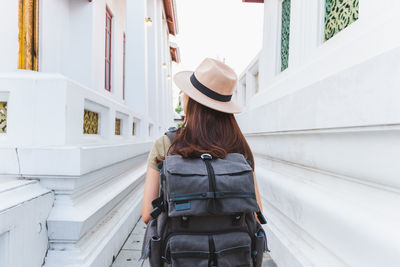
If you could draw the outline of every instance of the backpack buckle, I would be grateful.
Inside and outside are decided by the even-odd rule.
[[[162,197],[158,197],[152,201],[152,205],[154,209],[150,212],[150,215],[155,219],[159,216],[161,212],[165,211],[165,204]]]
[[[201,159],[205,160],[208,159],[210,159],[211,161],[212,157],[209,153],[203,153],[202,155],[201,153],[201,157],[200,155]]]
[[[163,162],[159,162],[157,165],[158,169],[161,170],[163,165]]]
[[[242,214],[238,213],[240,214],[233,214],[231,218],[232,218],[232,225],[236,226],[239,225],[240,219],[242,218]]]
[[[188,227],[189,221],[189,216],[181,216],[181,226],[184,227]]]
[[[255,249],[251,251],[251,255],[253,262],[254,266],[256,266],[257,260],[257,255],[258,253],[256,249]]]
[[[261,212],[262,211],[257,211],[256,214],[258,219],[261,225],[262,224],[266,224],[267,222],[265,218]]]

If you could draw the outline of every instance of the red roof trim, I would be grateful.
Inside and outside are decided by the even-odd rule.
[[[255,3],[264,3],[264,0],[242,0],[242,2]]]
[[[178,35],[178,26],[177,22],[176,9],[175,0],[163,0],[164,8],[166,16],[167,23],[168,25],[169,33],[175,36],[177,33]]]
[[[175,61],[176,63],[180,63],[180,53],[179,48],[175,43],[171,42],[170,43],[170,52],[172,61]]]

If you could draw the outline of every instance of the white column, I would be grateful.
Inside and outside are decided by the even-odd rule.
[[[163,93],[164,85],[164,77],[165,69],[163,69],[162,65],[165,61],[163,50],[164,50],[164,45],[163,38],[165,34],[162,17],[163,4],[161,0],[156,0],[157,2],[156,17],[157,15],[157,55],[158,63],[155,68],[158,70],[157,77],[158,83],[156,89],[156,97],[157,101],[156,103],[157,111],[156,115],[157,133],[159,135],[163,134],[163,121],[164,105],[164,97]],[[161,125],[161,130],[160,128]]]
[[[291,67],[297,67],[303,64],[308,60],[312,58],[311,56],[315,51],[315,49],[323,42],[323,35],[325,7],[325,1],[319,0],[312,0],[308,1],[291,1],[291,22],[289,50],[290,55],[289,59]]]
[[[15,71],[18,66],[18,1],[1,1],[1,7],[3,11],[0,17],[0,22],[2,26],[0,29],[1,42],[0,57],[0,72],[4,72]]]
[[[105,9],[104,0],[96,1],[92,3],[85,1],[61,1],[43,0],[39,7],[40,18],[39,27],[39,68],[41,72],[56,72],[61,73],[69,78],[94,89],[94,80],[103,81],[102,88],[104,88],[104,77],[94,77],[94,70],[97,64],[93,64],[93,59],[99,56],[96,52],[100,51],[104,54],[104,42],[99,41],[99,39],[104,40],[104,27],[98,26],[98,23],[104,22],[104,15]],[[100,9],[102,10],[101,17],[95,15]],[[96,32],[97,27],[102,29],[101,35]],[[101,43],[103,49],[97,47]],[[104,55],[101,61],[104,65]],[[104,75],[104,71],[99,72]]]
[[[148,96],[149,114],[150,120],[154,123],[153,128],[153,133],[156,126],[157,112],[157,103],[156,92],[158,85],[158,66],[159,64],[157,46],[158,48],[157,39],[158,30],[157,27],[158,23],[157,10],[157,0],[147,0],[147,16],[152,19],[152,26],[147,28],[147,34],[148,48],[147,53],[148,63],[147,67],[148,75],[148,88],[149,92]]]
[[[281,0],[271,0],[269,1],[265,1],[264,6],[264,25],[263,44],[263,48],[260,54],[260,59],[259,64],[260,72],[264,74],[260,78],[260,88],[264,90],[278,72],[278,63],[280,59],[280,49],[281,7]]]
[[[125,86],[125,104],[136,112],[143,115],[143,118],[136,129],[138,131],[138,135],[145,137],[148,133],[148,106],[149,92],[147,76],[147,38],[146,26],[144,22],[146,15],[146,0],[139,0],[135,1],[126,1],[126,63]]]

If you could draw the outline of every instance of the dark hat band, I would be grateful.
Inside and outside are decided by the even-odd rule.
[[[190,80],[193,86],[202,93],[207,96],[215,100],[223,102],[229,102],[231,99],[232,95],[223,95],[216,92],[210,89],[197,80],[197,79],[193,73],[190,78]]]

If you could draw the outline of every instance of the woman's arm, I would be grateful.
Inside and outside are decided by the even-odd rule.
[[[142,220],[147,224],[152,217],[151,217],[150,213],[153,209],[151,202],[159,196],[160,178],[160,172],[149,166],[148,165],[147,169],[145,181],[145,185],[142,203],[142,208],[141,212]]]

